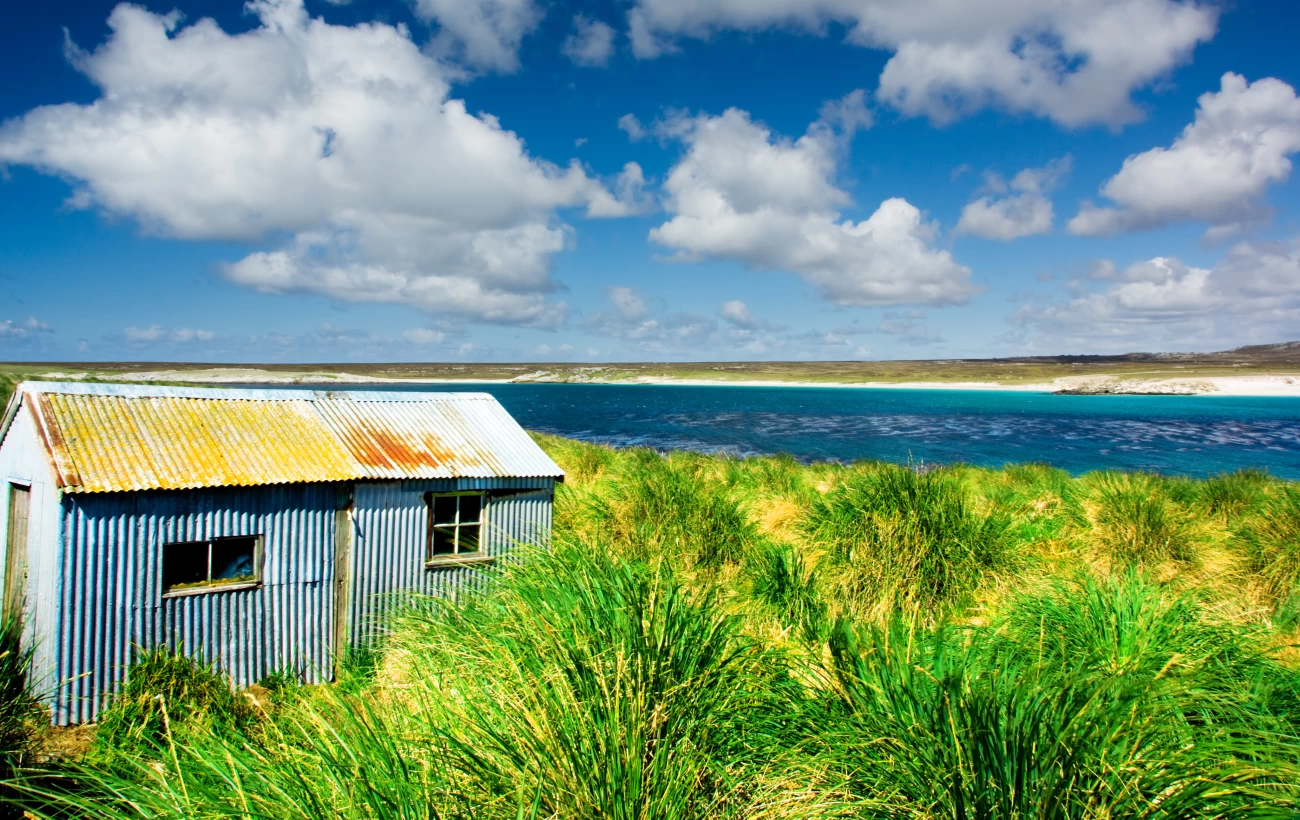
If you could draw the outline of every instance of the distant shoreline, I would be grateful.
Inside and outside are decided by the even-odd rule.
[[[550,374],[536,374],[508,379],[474,378],[389,378],[354,374],[343,371],[284,376],[256,368],[222,368],[207,370],[165,370],[119,374],[70,373],[56,372],[41,374],[39,378],[77,380],[89,378],[127,382],[177,382],[208,384],[308,385],[326,387],[332,384],[405,384],[409,385],[502,384],[561,384],[744,387],[806,387],[1020,392],[1075,395],[1159,395],[1300,398],[1300,376],[1255,373],[1250,375],[1144,379],[1094,375],[1068,376],[1032,383],[1011,383],[980,381],[877,381],[845,382],[768,379],[710,379],[647,375],[623,379],[577,378],[547,378]]]

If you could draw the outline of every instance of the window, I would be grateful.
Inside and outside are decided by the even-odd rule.
[[[431,493],[425,496],[429,509],[426,551],[426,559],[431,562],[450,559],[455,556],[480,557],[480,534],[484,504],[483,493],[439,494]]]
[[[163,546],[163,589],[165,594],[198,591],[234,585],[245,585],[258,582],[260,573],[261,536],[244,536],[197,541],[168,543]]]

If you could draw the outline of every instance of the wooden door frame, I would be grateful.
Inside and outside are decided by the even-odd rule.
[[[335,551],[334,578],[335,591],[333,621],[333,650],[334,673],[337,678],[341,663],[351,645],[351,570],[354,536],[354,500],[352,488],[348,487],[341,495],[340,502],[336,510],[334,546]]]
[[[5,504],[6,513],[4,583],[2,607],[5,615],[16,613],[21,617],[26,607],[26,586],[31,520],[31,485],[19,482],[9,481],[7,485]],[[26,507],[20,542],[16,543],[14,523],[15,500],[20,492],[25,494]]]

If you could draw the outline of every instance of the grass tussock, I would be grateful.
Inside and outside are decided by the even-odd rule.
[[[1258,579],[1261,589],[1270,600],[1277,602],[1285,601],[1300,592],[1300,491],[1287,486],[1264,501],[1258,514],[1240,523],[1236,531],[1250,561],[1250,569]]]
[[[1194,539],[1186,514],[1170,497],[1164,481],[1155,476],[1140,473],[1134,474],[1103,473],[1093,478],[1087,498],[1083,502],[1096,551],[1103,559],[1118,567],[1155,566],[1168,561],[1190,564],[1196,557]]]
[[[1237,519],[1264,499],[1271,480],[1266,472],[1256,469],[1244,468],[1233,472],[1212,476],[1199,485],[1199,499],[1209,515],[1221,517],[1225,522]]]
[[[792,631],[805,642],[814,642],[824,637],[828,623],[828,607],[822,593],[818,570],[807,561],[799,549],[787,544],[772,543],[755,554],[750,567],[751,591],[753,598],[771,612],[783,631]]]
[[[839,485],[811,505],[804,528],[808,540],[827,551],[840,568],[844,606],[880,616],[893,612],[913,613],[933,619],[967,603],[987,575],[1009,568],[1015,558],[1009,536],[1010,520],[1000,509],[979,510],[958,480],[942,471],[923,473],[907,467],[883,464],[850,473]]]
[[[553,547],[499,567],[486,592],[463,600],[417,600],[398,619],[386,642],[329,687],[303,687],[288,679],[263,682],[264,709],[203,665],[160,653],[146,656],[106,714],[95,753],[77,766],[30,771],[8,784],[32,816],[122,818],[578,819],[1057,818],[1294,817],[1300,808],[1300,679],[1290,630],[1300,626],[1300,492],[1263,474],[1239,473],[1202,482],[1107,474],[1076,478],[1042,465],[920,471],[891,465],[802,465],[786,458],[736,459],[603,448],[544,437],[540,441],[570,473],[557,498]],[[1207,581],[1211,560],[1240,568],[1232,584]]]
[[[255,716],[255,707],[247,696],[233,691],[226,676],[199,658],[159,647],[144,653],[132,667],[121,689],[102,713],[98,729],[87,755],[88,763],[105,767],[135,767],[142,752],[162,749],[214,731],[237,730],[249,727]]]
[[[622,480],[611,484],[607,492],[589,499],[587,512],[596,531],[630,547],[635,555],[642,558],[657,555],[671,556],[691,566],[708,570],[740,562],[760,539],[760,530],[727,484],[709,475],[710,468],[717,466],[696,457],[683,456],[676,459],[663,459],[650,452],[636,453],[636,480]]]

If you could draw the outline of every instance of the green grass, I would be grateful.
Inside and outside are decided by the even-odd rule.
[[[1258,726],[1249,689],[1208,695],[1199,687],[1214,682],[1211,673],[1173,677],[1115,672],[1031,651],[1003,651],[996,632],[943,628],[929,632],[895,620],[884,626],[853,627],[844,623],[831,643],[838,686],[846,715],[822,740],[836,770],[848,773],[847,792],[882,816],[973,817],[1098,817],[1266,815],[1294,797],[1291,742]]]
[[[99,727],[87,757],[88,762],[98,766],[135,768],[144,756],[170,749],[175,743],[214,731],[245,728],[251,724],[255,716],[253,704],[247,697],[232,690],[226,678],[201,659],[160,647],[144,653],[131,668],[125,683],[99,718]]]
[[[833,562],[841,568],[843,599],[848,607],[887,617],[892,612],[915,613],[931,620],[967,603],[987,575],[1008,568],[1016,561],[1009,536],[1010,518],[999,509],[979,510],[957,478],[941,470],[923,473],[909,467],[881,464],[852,471],[835,488],[812,504],[803,527],[808,540],[828,550]]]
[[[815,568],[811,568],[799,549],[788,544],[770,543],[754,554],[749,570],[752,596],[755,600],[768,608],[783,630],[792,630],[805,641],[814,642],[824,637],[828,623],[828,607],[820,589],[819,574]]]
[[[1259,580],[1264,593],[1272,600],[1283,601],[1300,592],[1300,491],[1292,487],[1287,487],[1266,499],[1259,514],[1243,521],[1238,526],[1237,533],[1247,552],[1251,570]]]
[[[1183,510],[1171,499],[1167,482],[1149,474],[1137,473],[1132,474],[1102,473],[1091,481],[1091,491],[1084,502],[1091,520],[1092,534],[1099,554],[1119,566],[1151,565],[1166,561],[1190,562],[1195,559],[1194,542]]]
[[[401,613],[387,641],[332,686],[303,686],[284,674],[263,682],[271,707],[258,709],[204,666],[157,652],[147,656],[107,712],[92,754],[78,763],[32,771],[9,785],[37,817],[188,818],[704,819],[777,818],[1068,818],[1295,817],[1300,805],[1299,593],[1300,491],[1265,474],[1236,474],[1202,482],[1106,473],[1075,478],[1041,465],[920,471],[892,465],[801,465],[789,458],[736,459],[603,448],[539,436],[570,477],[558,494],[553,548],[498,568],[485,594],[459,601],[420,600]]]
[[[1260,470],[1246,468],[1229,473],[1212,476],[1200,484],[1200,501],[1211,515],[1221,516],[1225,521],[1230,521],[1239,517],[1261,501],[1270,482],[1269,474]]]
[[[617,482],[604,494],[588,499],[588,513],[602,534],[607,534],[647,555],[670,555],[705,570],[739,562],[758,541],[758,531],[727,485],[710,479],[706,472],[709,460],[686,453],[664,460],[648,450],[633,453],[636,480]]]

